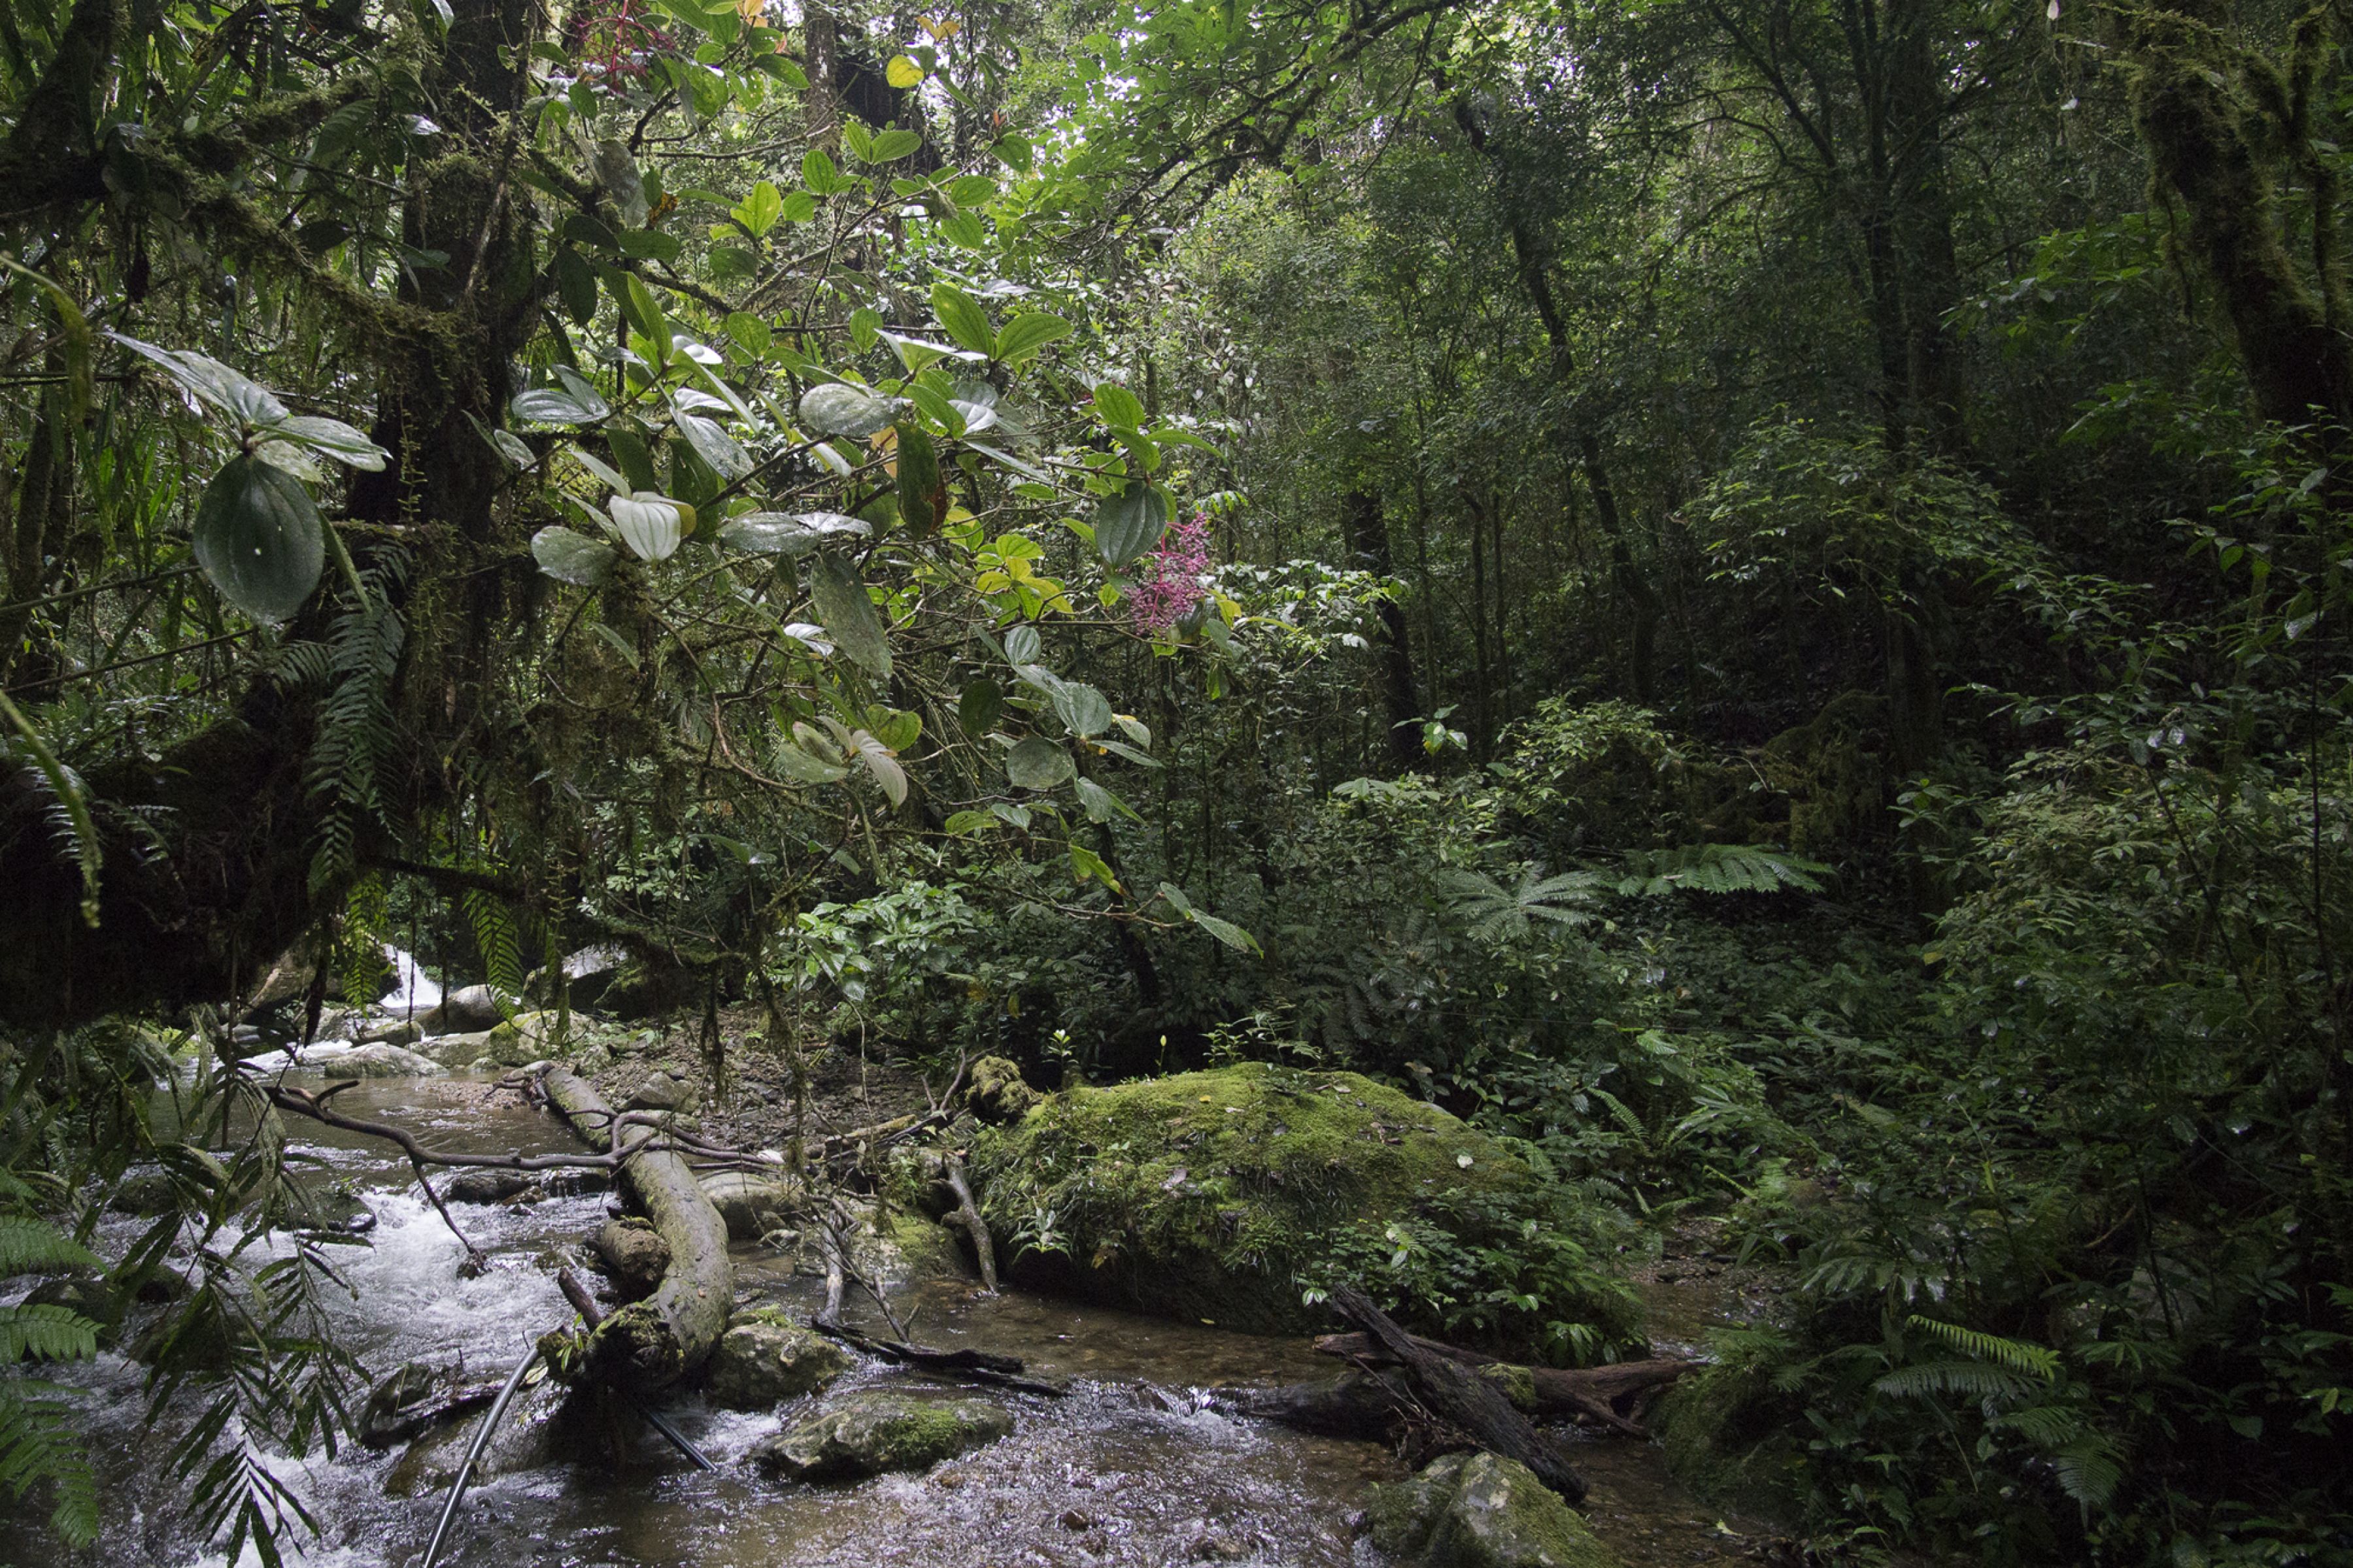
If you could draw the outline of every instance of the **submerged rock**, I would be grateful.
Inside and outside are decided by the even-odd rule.
[[[906,1394],[877,1392],[857,1395],[754,1446],[749,1457],[769,1472],[799,1480],[852,1479],[887,1472],[923,1469],[1011,1435],[1015,1425],[1010,1414],[993,1402],[974,1398],[928,1400]]]
[[[175,1184],[168,1173],[160,1170],[148,1170],[127,1173],[117,1184],[108,1201],[108,1207],[114,1212],[147,1218],[158,1217],[175,1209],[179,1204]]]
[[[445,1200],[482,1205],[496,1204],[534,1191],[539,1184],[522,1172],[491,1168],[475,1168],[461,1171],[448,1179],[440,1190]]]
[[[1385,1554],[1422,1568],[1615,1568],[1615,1558],[1568,1505],[1519,1462],[1482,1452],[1444,1456],[1406,1482],[1374,1488],[1367,1516],[1373,1544]]]
[[[570,1390],[551,1376],[521,1390],[475,1466],[475,1480],[537,1468],[562,1456],[566,1426],[561,1419]],[[401,1498],[443,1491],[448,1488],[486,1412],[442,1425],[417,1439],[390,1470],[384,1486],[388,1496]]]
[[[1529,1168],[1493,1142],[1447,1112],[1351,1072],[1308,1072],[1247,1063],[1231,1068],[1055,1093],[1010,1127],[981,1130],[972,1148],[983,1213],[997,1237],[1018,1236],[1040,1214],[1054,1214],[1062,1241],[1052,1252],[1024,1247],[1008,1261],[1017,1283],[1069,1290],[1148,1312],[1260,1332],[1303,1331],[1323,1325],[1327,1315],[1303,1303],[1301,1274],[1330,1259],[1335,1236],[1352,1227],[1365,1231],[1368,1248],[1393,1220],[1438,1216],[1466,1231],[1465,1205],[1534,1205],[1536,1186]]]
[[[711,1402],[724,1408],[742,1410],[766,1409],[784,1400],[818,1392],[838,1379],[851,1364],[851,1357],[837,1345],[813,1331],[795,1324],[774,1309],[760,1309],[734,1317],[706,1365],[706,1388]]]

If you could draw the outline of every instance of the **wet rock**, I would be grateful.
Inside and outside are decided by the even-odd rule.
[[[634,1300],[656,1290],[672,1258],[668,1243],[644,1219],[629,1218],[610,1220],[591,1236],[590,1245],[607,1274],[619,1285],[625,1297]]]
[[[1615,1558],[1573,1510],[1519,1462],[1483,1453],[1443,1456],[1409,1481],[1374,1488],[1367,1517],[1373,1543],[1382,1552],[1419,1568],[1615,1568]]]
[[[797,1211],[797,1190],[785,1184],[766,1182],[745,1173],[726,1172],[705,1176],[701,1183],[704,1192],[726,1224],[731,1241],[755,1241],[782,1227]]]
[[[1222,1534],[1206,1533],[1195,1539],[1187,1553],[1191,1560],[1198,1562],[1240,1562],[1247,1560],[1254,1554],[1253,1547],[1246,1541]]]
[[[430,1032],[453,1033],[487,1030],[502,1021],[503,1015],[491,987],[478,984],[463,987],[446,994],[441,1004],[419,1020]]]
[[[286,1222],[290,1227],[307,1233],[332,1236],[363,1236],[374,1230],[378,1219],[373,1210],[353,1194],[338,1188],[296,1190],[288,1202]]]
[[[692,1084],[681,1080],[664,1070],[656,1070],[629,1093],[623,1103],[622,1110],[636,1110],[691,1112],[699,1100],[699,1093]]]
[[[390,1044],[375,1043],[341,1050],[314,1049],[304,1054],[306,1064],[332,1076],[365,1079],[436,1076],[445,1070],[439,1062],[427,1056]]]
[[[483,1168],[462,1170],[440,1187],[444,1200],[484,1205],[500,1203],[534,1190],[538,1184],[521,1172]]]
[[[838,1379],[851,1364],[850,1357],[836,1344],[811,1330],[796,1325],[774,1309],[761,1309],[735,1317],[705,1366],[707,1394],[713,1405],[738,1410],[768,1409],[781,1401],[818,1392]]]
[[[108,1207],[115,1212],[148,1218],[157,1217],[177,1207],[178,1200],[174,1185],[168,1173],[156,1170],[130,1173],[119,1182],[108,1201]]]
[[[969,1160],[984,1217],[997,1237],[1018,1236],[1042,1212],[1069,1217],[1060,1250],[1017,1249],[1004,1263],[1015,1283],[1080,1294],[1132,1310],[1261,1333],[1311,1331],[1324,1324],[1324,1310],[1303,1304],[1299,1281],[1329,1268],[1336,1238],[1352,1235],[1375,1247],[1388,1224],[1419,1219],[1445,1225],[1467,1246],[1514,1249],[1519,1225],[1560,1220],[1525,1163],[1455,1116],[1358,1075],[1245,1064],[1227,1068],[1063,1091],[1044,1100],[1015,1124],[977,1130]],[[1565,1313],[1630,1334],[1639,1314],[1630,1295],[1595,1290],[1591,1298],[1561,1306]]]
[[[432,1060],[452,1069],[470,1068],[484,1058],[490,1048],[491,1030],[474,1032],[435,1035],[419,1041],[418,1051]]]
[[[561,969],[569,989],[570,1004],[575,1008],[595,1007],[611,985],[628,960],[627,950],[616,944],[598,944],[580,949],[563,959]],[[557,998],[550,972],[543,969],[534,972],[526,983],[525,994],[543,1005],[553,1005]]]
[[[425,1037],[423,1027],[413,1019],[395,1019],[376,1021],[364,1029],[355,1038],[360,1045],[380,1044],[403,1047],[411,1047]]]
[[[1017,1121],[1045,1097],[1024,1081],[1018,1065],[1004,1058],[986,1055],[972,1062],[965,1098],[967,1106],[978,1120],[990,1122]]]
[[[422,1363],[411,1362],[403,1365],[372,1389],[361,1411],[355,1429],[360,1441],[368,1447],[381,1449],[413,1436],[429,1423],[425,1413],[437,1401],[447,1382],[442,1373]]]
[[[906,1394],[877,1392],[858,1395],[754,1447],[750,1458],[769,1473],[801,1480],[851,1479],[887,1472],[923,1469],[1010,1435],[1015,1426],[1010,1413],[987,1400],[971,1398],[927,1400]]]
[[[537,1468],[564,1455],[567,1427],[562,1417],[569,1390],[550,1376],[521,1391],[478,1461],[474,1473],[476,1480]],[[479,1413],[470,1418],[448,1423],[417,1438],[391,1469],[384,1485],[387,1495],[399,1498],[444,1492],[448,1488],[483,1416]]]

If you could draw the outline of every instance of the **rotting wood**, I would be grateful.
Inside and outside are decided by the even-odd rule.
[[[537,1079],[539,1091],[590,1146],[619,1153],[618,1180],[670,1247],[671,1262],[654,1295],[614,1311],[591,1331],[589,1365],[633,1393],[648,1393],[677,1381],[702,1363],[723,1333],[733,1309],[733,1280],[726,1226],[683,1155],[661,1144],[650,1120],[617,1115],[586,1079],[561,1067],[549,1068]]]
[[[1537,1415],[1582,1417],[1630,1436],[1646,1440],[1650,1435],[1637,1418],[1641,1403],[1705,1363],[1681,1358],[1660,1358],[1576,1370],[1517,1365],[1491,1355],[1410,1335],[1411,1342],[1426,1352],[1475,1368],[1507,1366],[1526,1375]],[[1396,1359],[1368,1333],[1355,1332],[1317,1336],[1314,1350],[1367,1366],[1396,1364]]]
[[[1331,1291],[1331,1302],[1344,1317],[1369,1333],[1398,1363],[1416,1400],[1441,1422],[1461,1430],[1491,1452],[1522,1463],[1573,1507],[1584,1502],[1588,1485],[1493,1381],[1455,1360],[1426,1351],[1357,1289],[1343,1285]]]
[[[1069,1391],[1061,1385],[1027,1377],[1025,1363],[1019,1358],[971,1349],[944,1351],[900,1341],[880,1339],[822,1319],[812,1319],[812,1325],[818,1332],[868,1354],[934,1375],[1050,1397],[1063,1397]]]

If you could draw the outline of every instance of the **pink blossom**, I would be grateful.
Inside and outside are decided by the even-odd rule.
[[[1205,578],[1209,569],[1208,516],[1198,510],[1191,518],[1175,524],[1163,545],[1145,557],[1130,596],[1131,616],[1139,631],[1160,637],[1170,633],[1180,620],[1209,598]]]

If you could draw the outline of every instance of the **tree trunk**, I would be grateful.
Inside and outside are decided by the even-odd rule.
[[[1399,770],[1411,769],[1420,758],[1415,722],[1419,715],[1407,622],[1403,608],[1392,598],[1384,598],[1378,609],[1383,690],[1388,724],[1387,749]],[[1379,497],[1367,489],[1352,489],[1342,498],[1342,518],[1354,565],[1387,582],[1395,575],[1391,546]]]
[[[2232,64],[2219,30],[2228,23],[2222,8],[2200,0],[2173,0],[2134,6],[2121,13],[2126,42],[2138,68],[2133,89],[2134,116],[2159,180],[2187,208],[2186,246],[2215,282],[2258,407],[2264,418],[2293,426],[2318,419],[2340,427],[2353,418],[2353,347],[2327,321],[2325,303],[2299,277],[2285,243],[2278,201],[2257,143],[2258,132],[2246,124],[2222,70]]]

